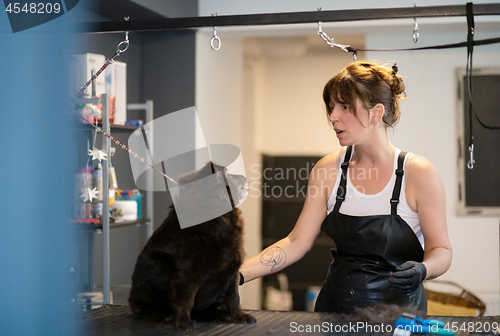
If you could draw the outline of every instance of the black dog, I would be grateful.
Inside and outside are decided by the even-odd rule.
[[[138,257],[132,280],[132,287],[129,298],[129,305],[135,315],[156,321],[162,321],[173,316],[175,330],[190,330],[194,327],[190,316],[199,321],[211,321],[218,320],[233,323],[256,323],[255,317],[241,310],[238,293],[239,269],[243,260],[243,222],[238,207],[219,217],[201,224],[181,229],[175,208],[171,206],[168,216],[163,223],[154,233]],[[217,184],[227,185],[225,189],[236,203],[247,196],[246,180],[244,176],[227,174],[226,168],[208,163],[203,169],[182,176],[179,180],[180,185],[201,179],[219,170]],[[219,206],[222,196],[219,188],[203,185],[203,190],[215,190],[211,196],[203,195],[203,202],[199,203],[200,194],[192,188],[183,189],[179,195],[182,204],[189,206],[191,200],[197,199],[194,203],[202,206],[193,207],[192,211],[203,211]]]

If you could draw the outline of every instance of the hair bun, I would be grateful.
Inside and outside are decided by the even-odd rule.
[[[403,80],[401,76],[395,74],[392,79],[392,81],[390,85],[390,87],[394,94],[398,95],[404,93],[405,89],[405,86]]]

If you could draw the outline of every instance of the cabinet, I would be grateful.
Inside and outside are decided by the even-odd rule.
[[[322,157],[306,156],[275,156],[263,155],[262,187],[262,249],[266,248],[288,235],[293,228],[301,212],[306,198],[309,175],[314,165]],[[294,264],[278,272],[287,274],[289,284],[289,289],[292,293],[293,301],[293,311],[306,311],[306,293],[311,286],[322,286],[326,276],[331,259],[331,249],[334,245],[333,241],[322,232],[317,238],[313,247],[303,258]],[[279,287],[276,273],[263,277],[263,293],[267,292],[266,287],[270,286]]]
[[[153,191],[146,192],[146,207],[143,201],[143,218],[138,218],[137,220],[115,223],[110,220],[109,211],[109,202],[106,201],[109,193],[109,159],[103,162],[103,183],[102,194],[104,199],[103,204],[103,215],[97,224],[77,224],[80,241],[80,258],[79,265],[73,267],[73,271],[79,275],[75,278],[78,284],[78,291],[94,291],[94,232],[98,232],[102,233],[102,272],[103,304],[110,303],[110,293],[111,289],[110,272],[111,265],[110,260],[110,229],[116,229],[136,225],[146,226],[146,238],[149,238],[153,232]],[[102,118],[103,122],[101,126],[102,130],[114,137],[117,132],[126,133],[136,129],[138,127],[118,125],[109,125],[107,95],[103,94],[100,98],[83,98],[77,99],[76,103],[81,104],[102,104]],[[143,104],[131,104],[127,105],[127,110],[141,110],[145,111],[145,122],[147,123],[153,120],[153,102],[150,100]],[[112,144],[111,140],[101,133],[97,133],[101,140],[101,144],[97,146],[107,155],[107,158],[111,158],[110,151]],[[152,190],[152,172],[150,169],[147,173],[148,189]],[[94,130],[93,126],[84,123],[81,127],[92,134]],[[128,169],[130,172],[130,164],[123,161],[119,168],[123,170]],[[117,147],[116,152],[123,152],[127,160],[129,154]],[[119,140],[126,144],[126,139],[122,140]],[[151,149],[154,144],[150,143]]]

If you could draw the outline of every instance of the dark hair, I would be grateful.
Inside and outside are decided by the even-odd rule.
[[[405,89],[402,77],[397,74],[397,67],[393,66],[392,68],[369,62],[358,61],[348,65],[325,85],[323,93],[323,99],[326,105],[327,116],[331,115],[330,103],[331,99],[340,104],[350,104],[352,112],[359,121],[356,109],[356,100],[359,98],[364,108],[368,110],[380,102],[385,108],[385,112],[383,118],[386,127],[392,127],[398,122],[401,114],[399,104],[399,98],[406,98]]]

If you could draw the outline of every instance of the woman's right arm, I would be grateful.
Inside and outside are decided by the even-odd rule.
[[[313,169],[309,177],[306,200],[300,215],[293,229],[288,236],[272,245],[267,248],[259,254],[245,261],[239,270],[243,275],[245,283],[263,276],[277,272],[296,262],[302,258],[312,247],[316,238],[320,231],[322,223],[326,216],[327,210],[327,201],[336,178],[335,163],[336,154],[332,154],[320,160]]]

